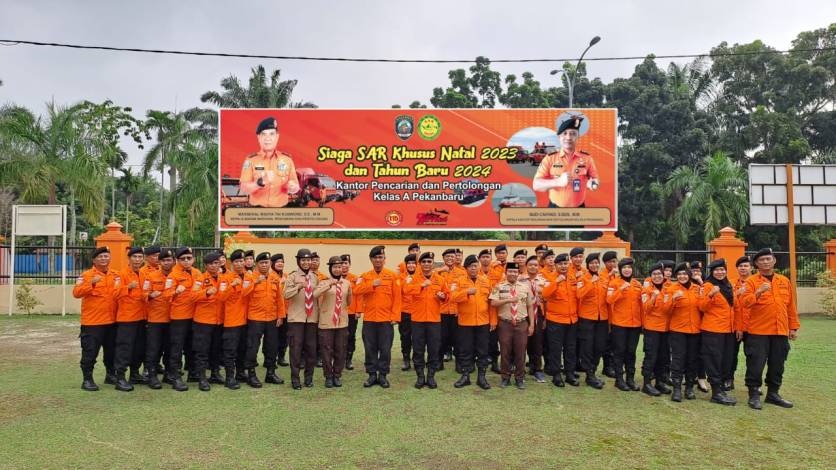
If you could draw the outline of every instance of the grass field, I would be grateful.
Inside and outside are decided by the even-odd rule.
[[[696,401],[679,403],[615,389],[609,379],[603,391],[585,387],[560,389],[528,380],[528,390],[498,389],[499,376],[491,375],[492,390],[482,392],[475,385],[458,391],[451,386],[457,377],[450,367],[439,375],[439,390],[414,390],[414,372],[392,372],[392,389],[362,389],[363,374],[359,368],[345,374],[343,389],[325,389],[318,369],[315,388],[295,392],[287,385],[232,391],[214,385],[212,391],[177,393],[167,387],[157,392],[140,386],[133,393],[120,393],[103,384],[103,367],[97,363],[96,378],[103,390],[93,393],[81,391],[77,317],[31,317],[0,318],[0,468],[220,468],[385,468],[482,469],[582,467],[595,468],[723,467],[836,468],[836,321],[819,318],[803,318],[800,338],[789,355],[782,393],[797,405],[788,411],[768,404],[758,413],[745,406],[745,389],[733,392],[741,403],[734,408],[710,404],[707,395],[699,393]],[[288,368],[279,368],[280,375],[287,380]]]

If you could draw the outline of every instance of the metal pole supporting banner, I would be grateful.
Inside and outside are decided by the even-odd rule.
[[[13,311],[14,301],[14,289],[15,259],[16,231],[17,205],[12,205],[12,224],[11,237],[10,260],[9,294],[9,298],[8,315],[11,316]]]
[[[62,252],[62,270],[61,279],[62,301],[62,316],[66,315],[67,294],[66,290],[67,254],[67,242],[66,219],[67,206],[62,205],[62,233],[63,237]]]

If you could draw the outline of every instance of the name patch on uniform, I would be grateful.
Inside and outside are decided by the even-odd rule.
[[[166,289],[170,288],[173,284],[173,280],[170,278],[166,278],[165,287]]]

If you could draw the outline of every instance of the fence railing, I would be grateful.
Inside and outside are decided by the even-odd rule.
[[[827,252],[823,251],[809,252],[804,252],[796,251],[797,287],[815,287],[818,275],[827,269]],[[781,274],[789,277],[789,252],[783,251],[775,251],[774,253],[776,260],[776,271]],[[754,255],[756,251],[748,251],[746,254],[750,256]]]
[[[707,250],[638,250],[630,249],[631,256],[635,261],[634,267],[642,278],[648,276],[651,267],[661,260],[672,260],[678,263],[684,262],[701,261],[705,267],[707,263],[712,252]]]

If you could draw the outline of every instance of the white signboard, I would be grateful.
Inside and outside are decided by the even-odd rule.
[[[63,206],[59,205],[18,205],[15,214],[15,235],[22,236],[59,236],[63,234],[65,225],[64,218]]]
[[[793,165],[792,170],[793,202],[794,209],[793,222],[797,225],[836,225],[836,165]],[[788,224],[787,194],[788,186],[786,165],[774,165],[752,164],[749,168],[750,198],[750,224],[755,225],[765,225]]]

